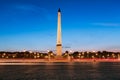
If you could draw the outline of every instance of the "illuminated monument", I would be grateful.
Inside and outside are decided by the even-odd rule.
[[[58,12],[58,17],[57,30],[57,39],[56,50],[56,54],[57,56],[61,56],[62,54],[62,46],[61,33],[61,11],[59,7]]]

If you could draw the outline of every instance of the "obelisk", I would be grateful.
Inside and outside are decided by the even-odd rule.
[[[61,11],[59,7],[58,12],[58,17],[57,30],[57,39],[56,50],[56,54],[57,56],[61,56],[62,54],[62,46],[61,33]]]

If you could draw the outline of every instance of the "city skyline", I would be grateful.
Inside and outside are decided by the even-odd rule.
[[[119,36],[120,32],[120,10],[119,12],[120,6],[120,1],[116,0],[83,0],[85,1],[79,0],[65,0],[67,1],[61,0],[56,1],[52,0],[23,0],[16,0],[18,1],[10,0],[1,0],[0,3],[0,32],[0,51],[3,50],[24,50],[22,49],[31,50],[55,50],[56,46],[57,20],[57,12],[58,8],[61,8],[62,14],[62,37],[63,49],[66,50],[110,50],[114,51],[115,50],[119,50],[120,52],[120,42],[119,44],[120,38]]]

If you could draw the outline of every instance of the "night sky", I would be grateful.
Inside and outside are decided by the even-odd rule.
[[[15,51],[17,50],[19,51],[24,49],[29,50],[38,50],[42,51],[47,50],[55,50],[56,46],[57,20],[57,14],[58,8],[61,8],[62,20],[62,41],[63,49],[66,50],[113,50],[111,51],[120,50],[120,0],[0,0],[0,51],[4,51],[3,50],[7,51],[11,50]]]

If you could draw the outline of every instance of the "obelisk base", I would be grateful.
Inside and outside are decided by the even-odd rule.
[[[56,47],[56,56],[62,56],[62,45],[61,44],[57,44]]]
[[[54,58],[57,59],[63,59],[63,57],[59,55],[58,55]]]

